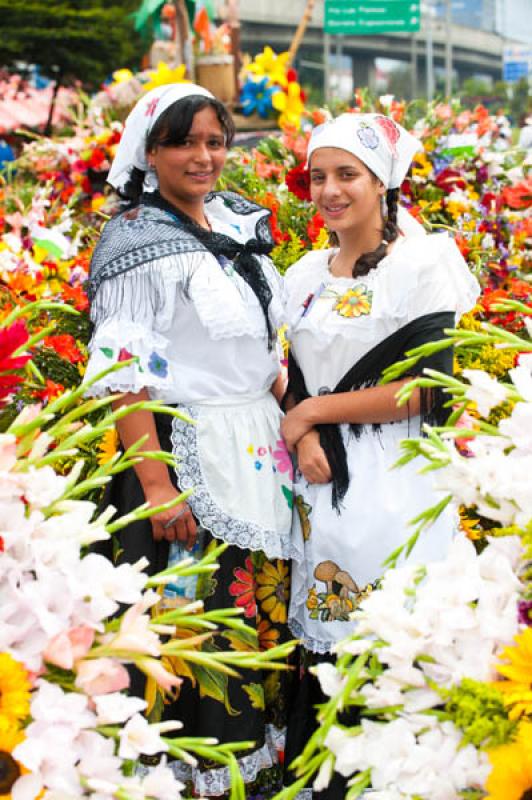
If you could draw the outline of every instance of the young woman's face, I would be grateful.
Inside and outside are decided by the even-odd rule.
[[[384,186],[357,157],[341,149],[329,147],[317,149],[312,155],[310,166],[310,189],[312,199],[329,229],[338,233],[366,224],[373,224],[381,219],[381,199],[385,192]]]
[[[167,146],[157,145],[148,155],[149,162],[154,168],[158,177],[160,193],[165,198],[184,210],[198,205],[209,192],[213,190],[223,168],[227,154],[224,133],[213,107],[207,106],[194,115],[190,130],[183,144]]]

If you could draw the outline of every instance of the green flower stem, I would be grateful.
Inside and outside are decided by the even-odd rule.
[[[17,306],[8,316],[4,318],[0,326],[3,329],[12,325],[19,317],[23,316],[27,317],[32,316],[34,311],[40,313],[44,311],[58,311],[77,316],[81,313],[74,308],[67,304],[49,301],[38,300],[29,303]]]
[[[106,526],[108,532],[112,534],[119,530],[136,521],[149,518],[157,514],[170,509],[183,502],[193,493],[194,489],[189,489],[167,503],[155,507],[151,507],[146,503],[129,513],[119,518]]]

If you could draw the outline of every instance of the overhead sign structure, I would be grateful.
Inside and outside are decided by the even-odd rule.
[[[518,45],[505,46],[503,53],[503,80],[509,83],[513,83],[525,78],[532,76],[532,48],[526,45]]]
[[[373,35],[392,32],[414,32],[420,29],[421,16],[420,11],[420,0],[325,0],[324,29],[326,33],[339,35]]]

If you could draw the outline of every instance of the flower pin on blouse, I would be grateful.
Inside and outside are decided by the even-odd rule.
[[[348,318],[355,318],[370,314],[372,303],[372,292],[367,290],[361,283],[348,290],[338,299],[333,308],[339,315]]]

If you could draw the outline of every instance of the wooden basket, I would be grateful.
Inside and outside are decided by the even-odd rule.
[[[197,83],[210,91],[218,99],[225,104],[232,105],[235,101],[235,79],[232,54],[223,55],[202,56],[197,59],[195,67]]]

